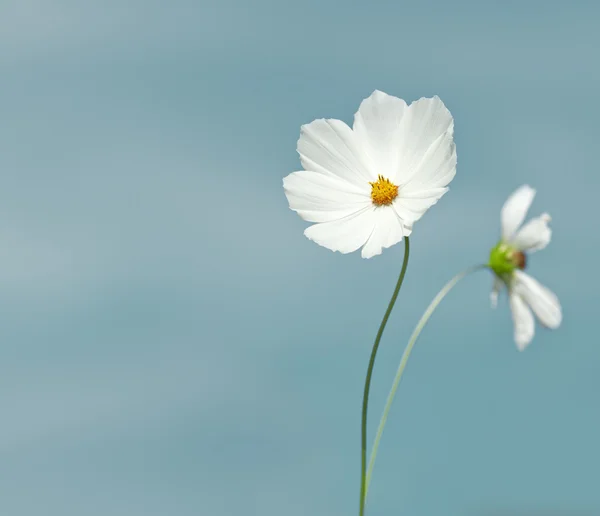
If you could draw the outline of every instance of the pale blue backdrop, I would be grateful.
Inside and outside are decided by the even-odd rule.
[[[0,11],[0,514],[10,516],[289,516],[358,514],[360,400],[370,347],[400,267],[402,245],[370,260],[328,251],[303,237],[304,222],[288,208],[280,181],[300,166],[295,148],[301,124],[326,116],[351,121],[360,101],[377,88],[410,101],[438,93],[454,114],[459,164],[450,192],[415,226],[408,277],[381,347],[372,393],[371,436],[404,345],[421,312],[444,282],[461,269],[484,260],[499,234],[499,210],[507,195],[524,182],[539,190],[531,214],[550,211],[555,235],[549,249],[530,258],[530,272],[561,296],[565,324],[556,333],[540,330],[527,352],[517,353],[505,297],[495,312],[489,308],[490,275],[483,272],[464,281],[433,318],[411,360],[384,437],[369,499],[368,516],[600,515],[600,347],[598,343],[598,222],[600,110],[600,4],[592,2],[529,1],[347,2],[329,0],[281,1],[84,1],[3,0]]]

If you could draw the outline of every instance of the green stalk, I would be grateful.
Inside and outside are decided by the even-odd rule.
[[[364,390],[362,410],[361,435],[361,477],[360,500],[360,507],[359,512],[360,516],[364,516],[366,494],[367,488],[366,465],[367,431],[367,423],[368,401],[372,374],[376,356],[382,335],[388,320],[401,288],[405,276],[408,263],[410,248],[409,237],[404,237],[405,249],[403,262],[399,277],[394,291],[376,336],[369,362],[366,377]]]
[[[415,344],[420,334],[432,315],[436,308],[457,283],[466,276],[474,272],[489,267],[486,265],[477,265],[459,273],[455,276],[439,291],[426,310],[416,326],[411,336],[403,354],[391,389],[389,393],[376,435],[371,454],[365,484],[365,500],[367,494],[379,445],[383,432],[391,407],[394,398],[410,355]]]

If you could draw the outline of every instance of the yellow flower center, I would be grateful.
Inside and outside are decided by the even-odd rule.
[[[390,205],[397,196],[399,187],[381,175],[379,175],[377,181],[368,183],[372,186],[371,194],[372,202],[377,206]]]

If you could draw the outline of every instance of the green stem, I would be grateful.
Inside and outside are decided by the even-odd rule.
[[[417,339],[433,313],[437,307],[444,298],[460,280],[471,273],[488,267],[485,265],[477,265],[462,272],[453,277],[439,292],[432,301],[417,324],[411,336],[403,354],[391,389],[389,393],[383,413],[380,421],[370,458],[368,470],[365,483],[365,500],[367,494],[377,453],[379,445],[392,403],[394,398],[408,360]]]
[[[405,276],[408,263],[410,248],[409,237],[404,237],[405,249],[403,262],[400,274],[394,291],[377,333],[371,354],[367,371],[364,390],[362,410],[361,435],[361,476],[360,507],[359,512],[360,516],[364,516],[366,492],[367,491],[366,468],[367,428],[367,418],[368,402],[371,379],[377,352],[383,332],[397,298]]]

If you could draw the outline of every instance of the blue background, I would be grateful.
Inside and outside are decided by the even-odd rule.
[[[360,409],[364,375],[372,342],[399,270],[404,246],[398,245],[370,260],[331,252],[307,240],[302,233],[307,224],[288,208],[280,181],[300,166],[296,146],[300,125],[324,116],[351,122],[361,100],[377,88],[410,101],[438,93],[454,115],[459,166],[449,193],[415,225],[408,276],[383,341],[375,372],[370,417],[371,438],[407,337],[435,292],[459,269],[484,261],[499,235],[499,210],[508,194],[525,182],[539,190],[530,215],[550,211],[555,236],[547,250],[530,257],[529,272],[556,292],[563,304],[565,322],[556,333],[539,329],[528,351],[517,353],[505,296],[496,311],[489,309],[490,274],[483,271],[461,283],[433,317],[411,359],[383,439],[369,497],[369,515],[453,516],[600,514],[600,439],[597,228],[600,63],[599,3],[590,2],[335,2],[330,0],[227,2],[111,0],[96,2],[22,0],[0,2],[0,513],[12,516],[307,515],[347,516],[358,512]]]

